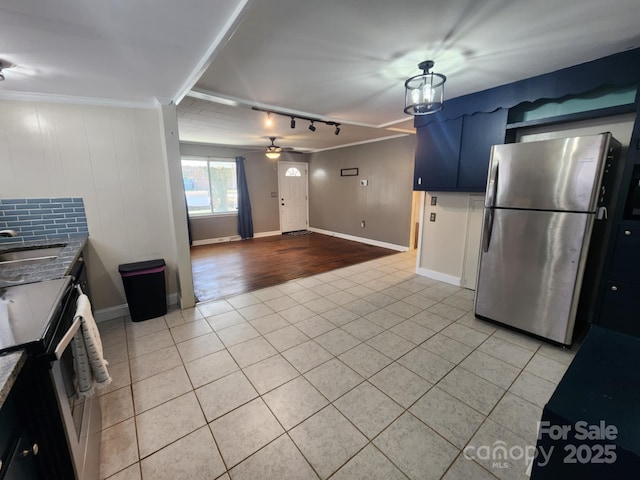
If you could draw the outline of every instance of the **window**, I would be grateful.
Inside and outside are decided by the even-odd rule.
[[[293,167],[289,167],[285,173],[286,178],[287,177],[300,177],[301,175],[301,173],[297,168]]]
[[[234,160],[196,157],[182,157],[182,174],[189,216],[237,213],[238,207],[238,195],[236,179],[236,165]]]

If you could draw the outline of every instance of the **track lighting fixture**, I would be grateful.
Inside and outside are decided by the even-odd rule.
[[[272,114],[288,117],[290,118],[290,126],[292,129],[296,128],[296,120],[302,120],[311,122],[308,128],[311,132],[315,132],[317,128],[314,123],[322,123],[326,125],[335,127],[334,134],[339,135],[341,128],[341,124],[334,121],[327,120],[323,120],[315,118],[297,115],[292,115],[289,113],[268,110],[258,107],[252,107],[252,110],[258,111],[266,113],[265,123],[265,127],[269,127],[273,126],[273,119]]]
[[[272,127],[273,125],[273,119],[271,116],[271,112],[267,112],[267,115],[264,123],[265,125],[265,127]]]
[[[0,81],[6,80],[5,79],[5,78],[4,74],[2,70],[3,69],[3,65],[1,61],[0,63]]]

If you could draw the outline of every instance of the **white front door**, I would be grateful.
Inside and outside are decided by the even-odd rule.
[[[280,209],[280,229],[282,233],[301,230],[306,230],[308,225],[308,199],[307,195],[308,187],[308,179],[307,174],[308,168],[308,164],[303,162],[278,162],[279,207]]]

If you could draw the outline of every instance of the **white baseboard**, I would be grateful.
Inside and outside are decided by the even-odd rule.
[[[272,231],[255,233],[254,236],[254,238],[258,238],[272,236],[277,236],[282,234],[283,233],[279,230],[277,231]]]
[[[192,242],[192,246],[197,246],[228,242],[240,240],[242,238],[238,235],[234,236],[211,238],[209,239],[195,240]]]
[[[367,238],[354,236],[337,232],[329,231],[311,227],[309,227],[308,230],[314,232],[319,233],[330,236],[333,236],[344,239],[358,242],[370,245],[377,246],[394,250],[402,252],[405,252],[409,250],[407,246],[403,246],[375,240]]]
[[[192,246],[197,246],[228,242],[235,241],[240,241],[242,238],[238,235],[233,236],[219,237],[215,238],[196,240],[192,241]],[[281,235],[281,231],[270,231],[266,232],[261,232],[255,233],[253,238],[258,238],[272,236]]]
[[[416,273],[419,275],[446,283],[456,286],[462,286],[462,281],[461,277],[457,277],[439,272],[423,268],[417,268]]]
[[[128,304],[126,303],[117,306],[109,307],[103,309],[95,310],[93,313],[94,318],[97,323],[103,322],[114,319],[123,317],[129,315],[129,311]],[[178,293],[173,293],[168,295],[167,296],[167,305],[170,306],[178,304]]]

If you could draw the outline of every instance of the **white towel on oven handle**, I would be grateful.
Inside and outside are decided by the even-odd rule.
[[[89,396],[96,392],[94,387],[103,388],[110,384],[112,380],[107,369],[108,362],[103,357],[103,351],[99,332],[91,311],[91,305],[87,295],[81,294],[77,301],[77,309],[73,320],[80,318],[81,324],[72,341],[72,348],[76,376],[77,390],[80,395]]]

